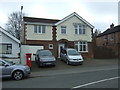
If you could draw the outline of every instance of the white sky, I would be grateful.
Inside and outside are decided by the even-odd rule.
[[[42,18],[57,19],[61,19],[74,12],[78,13],[79,15],[89,22],[94,26],[95,26],[95,29],[98,29],[102,31],[107,30],[105,29],[109,28],[109,25],[113,23],[116,25],[114,26],[118,25],[118,0],[0,0],[0,26],[5,27],[5,23],[7,22],[7,18],[9,14],[16,11],[20,11],[22,5],[23,7],[23,14],[24,12],[27,16],[34,17]]]

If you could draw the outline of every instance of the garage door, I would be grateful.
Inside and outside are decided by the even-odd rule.
[[[31,53],[32,55],[31,59],[32,57],[32,61],[35,61],[35,56],[32,54],[35,54],[38,49],[44,49],[44,46],[35,46],[25,45],[21,45],[21,55],[20,53],[21,57],[20,55],[21,59],[20,62],[21,60],[21,64],[26,64],[26,53]]]
[[[35,61],[35,56],[33,54],[36,54],[36,51],[39,49],[44,49],[43,46],[29,46],[29,53],[32,53],[32,57],[32,61]]]

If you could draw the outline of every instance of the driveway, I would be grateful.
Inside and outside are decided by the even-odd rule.
[[[45,76],[51,75],[62,74],[75,73],[82,72],[97,71],[97,70],[114,69],[118,68],[118,59],[85,59],[83,65],[71,66],[73,65],[68,65],[64,62],[59,60],[57,60],[57,63],[55,67],[50,66],[48,67],[44,67],[40,68],[42,67],[39,68],[34,61],[33,63],[32,61],[32,69],[31,67],[32,72],[30,76],[30,77]]]

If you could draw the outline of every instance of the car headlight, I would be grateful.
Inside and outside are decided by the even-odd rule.
[[[29,66],[28,68],[27,66],[26,71],[29,72],[30,70]]]

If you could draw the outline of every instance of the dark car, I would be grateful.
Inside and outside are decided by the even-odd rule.
[[[2,70],[2,74],[0,74],[1,79],[2,78],[11,77],[16,80],[20,80],[24,78],[24,77],[28,77],[29,76],[31,71],[29,67],[28,66],[19,64],[20,65],[15,65],[15,64],[9,61],[0,59],[0,70]]]
[[[50,50],[37,50],[36,54],[35,55],[35,61],[39,67],[42,66],[51,66],[49,65],[55,66],[56,64],[56,60],[54,56],[52,54]]]
[[[69,48],[65,48],[64,50],[63,48],[60,54],[60,59],[64,61],[68,64],[75,65],[83,64],[83,60],[84,61],[82,56],[81,56],[79,52],[78,53],[75,49]]]

